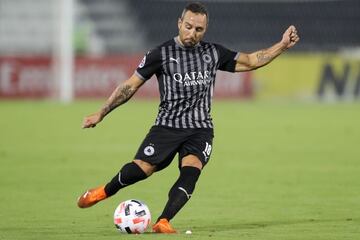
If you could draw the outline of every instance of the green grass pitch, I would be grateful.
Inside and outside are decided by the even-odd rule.
[[[112,218],[113,212],[119,202],[132,198],[143,200],[148,204],[154,219],[160,214],[167,198],[168,191],[178,175],[176,158],[170,167],[146,180],[123,190],[113,197],[89,209],[77,209],[76,202],[78,195],[88,188],[103,184],[113,177],[122,165],[132,159],[140,143],[155,119],[157,108],[157,101],[132,101],[119,108],[94,129],[80,129],[82,117],[96,111],[102,102],[78,102],[68,105],[46,102],[0,102],[0,200],[0,240],[45,239],[97,240],[104,239],[250,239],[285,240],[300,239],[332,240],[360,239],[360,103],[321,104],[317,103],[277,102],[226,102],[214,100],[213,108],[215,131],[214,150],[210,161],[204,170],[191,200],[172,222],[181,234],[169,235],[144,234],[140,235],[120,235],[113,225]],[[189,229],[193,231],[192,235],[183,234]]]

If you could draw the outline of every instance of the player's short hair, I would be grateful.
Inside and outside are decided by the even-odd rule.
[[[187,11],[192,11],[190,12],[206,15],[207,19],[207,24],[209,21],[209,14],[207,9],[204,4],[203,4],[199,2],[193,2],[188,4],[187,4],[183,10],[182,15],[181,13],[181,18],[182,20],[184,16]]]

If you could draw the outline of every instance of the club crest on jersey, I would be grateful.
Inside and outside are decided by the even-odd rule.
[[[179,73],[174,73],[173,76],[173,80],[182,84],[185,86],[202,85],[207,85],[211,80],[209,79],[210,75],[210,72],[208,71],[200,71],[196,72],[191,72],[183,74]]]
[[[203,53],[202,58],[205,63],[210,63],[212,60],[211,56],[208,54],[204,54]]]

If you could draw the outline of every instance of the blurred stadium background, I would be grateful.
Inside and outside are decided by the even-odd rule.
[[[175,227],[182,233],[189,229],[193,230],[193,235],[178,234],[175,239],[193,239],[242,240],[272,239],[301,240],[360,239],[359,149],[360,131],[359,123],[360,69],[360,0],[339,1],[333,0],[204,0],[210,12],[210,24],[205,40],[217,42],[235,50],[249,52],[267,47],[280,40],[284,30],[292,24],[297,27],[301,40],[296,46],[266,67],[252,72],[237,74],[218,72],[213,109],[216,136],[211,160],[198,183],[196,192],[189,203],[173,221]],[[0,239],[60,239],[120,239],[112,223],[112,214],[117,204],[126,199],[137,198],[146,202],[152,211],[153,221],[162,210],[168,191],[178,174],[177,163],[145,181],[130,187],[98,206],[84,211],[77,208],[76,199],[82,191],[108,181],[122,165],[131,159],[156,116],[158,101],[157,83],[155,79],[148,81],[128,104],[122,106],[95,129],[81,130],[82,117],[97,110],[119,82],[130,76],[148,50],[177,34],[176,21],[186,1],[171,0],[0,0],[0,186],[1,194],[0,215]],[[147,234],[133,239],[160,239],[157,235]],[[161,235],[161,239],[174,239],[170,237]]]
[[[104,97],[110,93],[114,86],[131,75],[145,52],[177,34],[176,21],[186,1],[146,0],[66,0],[62,1],[32,0],[0,0],[0,99],[11,98],[59,99],[63,101],[70,101],[75,98]],[[223,73],[219,73],[215,95],[219,97],[238,98],[288,98],[306,100],[318,99],[328,101],[358,99],[360,92],[360,29],[358,25],[360,21],[360,2],[355,0],[342,1],[330,0],[263,0],[257,1],[235,0],[205,0],[211,15],[210,26],[205,40],[217,42],[237,51],[249,52],[267,47],[280,40],[283,31],[291,24],[295,25],[298,29],[301,39],[298,45],[273,63],[271,68],[265,68],[255,72],[234,75]],[[157,97],[157,81],[150,81],[136,97]]]

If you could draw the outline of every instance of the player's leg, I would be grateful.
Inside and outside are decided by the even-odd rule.
[[[113,195],[121,189],[137,182],[145,179],[154,172],[162,169],[169,165],[176,153],[179,145],[176,141],[167,141],[167,137],[171,134],[168,129],[159,127],[152,127],[151,129],[140,146],[135,156],[135,161],[125,164],[117,174],[112,178],[110,182],[103,186],[86,191],[78,200],[78,206],[81,208],[91,207],[98,202],[107,198]]]
[[[169,222],[180,210],[188,201],[190,199],[195,187],[197,181],[200,175],[202,167],[202,163],[197,156],[191,154],[184,157],[181,162],[180,175],[175,183],[170,190],[168,196],[169,197],[166,205],[162,213],[153,227],[153,232],[164,233],[176,233],[176,230],[171,226]]]
[[[149,176],[155,171],[156,167],[144,161],[137,159],[131,162],[124,165],[119,172],[112,179],[112,180],[105,185],[92,189],[88,190],[78,198],[78,206],[81,208],[86,208],[90,207],[99,202],[117,193],[121,189],[125,187],[129,186],[137,182],[145,179]]]
[[[156,166],[152,165],[149,163],[139,159],[135,159],[134,161],[129,163],[125,164],[119,172],[119,173],[115,175],[111,181],[105,185],[104,189],[107,196],[108,197],[109,197],[115,194],[121,189],[125,187],[129,186],[137,182],[145,179],[151,175],[155,171],[156,167]]]
[[[208,161],[210,157],[212,146],[213,133],[212,129],[203,129],[199,130],[195,130],[196,134],[192,134],[188,140],[183,145],[179,152],[180,164],[179,162],[180,172],[180,176],[170,190],[168,197],[169,197],[165,207],[157,222],[153,227],[153,231],[164,233],[172,233],[176,232],[171,226],[169,222],[181,209],[189,200],[191,197],[202,170]]]
[[[197,156],[191,154],[186,156],[182,160],[179,177],[170,190],[168,195],[169,199],[163,211],[158,220],[164,218],[170,221],[176,214],[186,203],[190,199],[193,192],[195,188],[196,183],[200,175],[202,167],[202,163]]]

